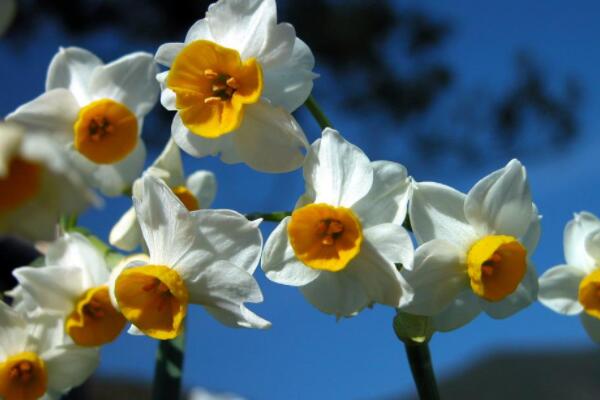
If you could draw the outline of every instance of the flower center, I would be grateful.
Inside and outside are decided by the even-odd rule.
[[[147,335],[157,339],[170,339],[176,337],[181,331],[187,311],[188,299],[188,292],[184,282],[177,272],[167,266],[159,265],[147,265],[126,269],[120,274],[115,283],[115,295],[122,313],[126,318]]]
[[[194,211],[199,209],[200,205],[198,200],[190,191],[187,187],[183,186],[178,186],[172,189],[174,193],[189,211]]]
[[[90,160],[99,164],[111,164],[121,161],[135,149],[138,139],[138,123],[137,118],[125,105],[110,99],[102,99],[93,102],[80,109],[78,118],[74,125],[74,147],[82,154]]]
[[[30,352],[23,352],[7,358],[4,362],[0,363],[0,396],[6,400],[33,400],[42,397],[46,391],[47,385],[47,373],[44,361],[34,353]]]
[[[489,301],[499,301],[514,292],[524,277],[527,267],[527,251],[513,236],[497,235],[491,235],[478,240],[470,249],[467,255],[467,270],[470,280],[471,287],[475,294]]]
[[[41,188],[42,174],[42,168],[39,164],[25,160],[19,157],[15,157],[10,162],[7,175],[0,178],[0,213],[12,210],[20,206],[35,197]]]
[[[125,326],[126,320],[119,311],[115,310],[110,300],[108,286],[100,286],[87,290],[76,303],[74,309],[65,322],[65,330],[73,340],[77,344],[81,346],[99,346],[110,342],[116,339]]]
[[[262,70],[256,59],[252,58],[242,62],[238,52],[206,40],[198,40],[189,44],[177,55],[168,74],[167,85],[176,95],[176,105],[185,126],[192,132],[203,137],[214,138],[224,135],[238,128],[243,118],[245,105],[256,103],[260,98],[263,88]]]
[[[596,318],[600,318],[600,269],[597,269],[586,276],[581,282],[579,288],[578,298],[586,313]]]
[[[337,271],[344,269],[347,265],[360,251],[363,238],[361,225],[358,219],[350,209],[342,207],[335,207],[321,203],[319,204],[310,204],[294,211],[288,226],[288,234],[291,245],[297,257],[309,267],[322,270]]]

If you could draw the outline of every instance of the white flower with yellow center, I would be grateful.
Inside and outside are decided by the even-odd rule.
[[[44,267],[23,267],[15,269],[13,273],[19,283],[19,288],[16,292],[15,304],[17,308],[29,310],[31,314],[45,313],[52,315],[63,323],[65,332],[78,346],[99,346],[114,341],[125,326],[126,320],[112,305],[108,287],[110,271],[102,254],[84,237],[76,233],[69,233],[50,245],[46,254]],[[32,310],[32,304],[38,307]]]
[[[564,249],[566,264],[556,266],[546,271],[539,279],[540,288],[538,297],[541,303],[560,314],[569,315],[579,315],[582,323],[590,338],[600,344],[600,220],[594,215],[588,212],[576,213],[573,219],[566,225],[564,233]]]
[[[416,249],[413,269],[403,269],[402,274],[414,290],[414,298],[403,310],[418,315],[431,316],[434,328],[441,331],[456,329],[474,319],[482,310],[494,318],[505,318],[527,306],[537,298],[537,279],[534,267],[528,259],[536,247],[540,234],[539,217],[535,206],[532,201],[525,169],[518,160],[512,160],[503,168],[494,172],[481,180],[466,195],[448,186],[431,182],[415,183],[409,213],[412,227],[420,246]]]
[[[99,359],[97,350],[82,348],[72,344],[66,344],[62,341],[64,333],[61,326],[48,316],[40,316],[30,319],[26,319],[5,304],[0,301],[0,398],[7,400],[59,399],[62,394],[83,383],[96,369]]]
[[[142,333],[157,339],[168,339],[176,337],[181,331],[189,304],[200,304],[214,317],[225,325],[236,327],[267,328],[271,324],[244,307],[244,302],[262,302],[262,293],[252,275],[258,264],[262,243],[262,238],[257,221],[250,222],[242,215],[230,210],[200,210],[189,212],[164,182],[147,174],[136,184],[133,199],[138,221],[149,252],[149,259],[136,261],[125,266],[111,283],[111,295],[125,317]]]
[[[216,181],[213,173],[206,171],[197,171],[185,178],[179,149],[171,138],[167,144],[164,150],[151,166],[144,172],[164,181],[190,212],[203,208],[210,208],[216,193]],[[141,233],[134,209],[132,206],[120,219],[110,232],[109,243],[123,250],[131,251],[141,244]],[[134,184],[133,188],[138,187]]]
[[[72,156],[78,166],[90,177],[92,183],[108,196],[116,196],[127,190],[142,171],[145,158],[145,148],[140,136],[144,116],[152,109],[158,97],[159,87],[154,78],[158,70],[152,56],[146,53],[132,53],[105,65],[93,54],[83,49],[73,47],[59,50],[50,63],[46,83],[46,93],[20,107],[6,118],[22,123],[30,132],[51,136],[72,148]]]
[[[15,235],[31,240],[49,240],[55,237],[56,226],[61,215],[81,212],[97,200],[92,191],[85,185],[83,177],[74,169],[64,148],[53,140],[44,136],[27,134],[23,127],[13,123],[0,122],[0,233]]]
[[[196,22],[188,32],[184,43],[166,43],[159,48],[155,57],[157,62],[171,69],[156,76],[163,89],[161,99],[163,106],[169,110],[177,112],[172,125],[172,135],[178,145],[186,152],[197,157],[220,154],[225,163],[243,162],[255,169],[266,172],[286,172],[300,167],[303,161],[304,151],[308,146],[305,135],[290,113],[304,103],[312,89],[314,58],[308,46],[296,36],[293,26],[286,23],[277,24],[276,4],[274,0],[221,0],[209,7],[205,18]]]
[[[300,198],[292,215],[281,222],[268,239],[264,249],[262,267],[269,279],[282,284],[298,286],[308,301],[323,312],[339,316],[351,316],[375,302],[397,307],[410,300],[410,292],[394,264],[399,263],[409,267],[412,262],[413,248],[409,235],[402,226],[405,217],[410,188],[406,170],[401,164],[384,161],[371,162],[359,148],[345,141],[337,131],[327,128],[313,145],[304,164],[305,194]]]

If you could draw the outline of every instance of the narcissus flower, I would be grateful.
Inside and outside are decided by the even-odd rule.
[[[189,211],[164,182],[150,175],[146,175],[136,183],[133,199],[138,221],[149,252],[149,258],[145,261],[135,260],[124,267],[111,284],[112,296],[123,314],[138,330],[147,335],[159,339],[172,339],[181,332],[189,304],[200,304],[214,317],[225,325],[236,327],[266,328],[271,324],[244,307],[244,302],[262,302],[262,293],[252,275],[259,262],[262,240],[257,221],[249,222],[241,214],[228,210],[207,210]]]
[[[36,314],[43,313],[52,315],[64,324],[65,331],[76,344],[82,346],[98,346],[114,341],[126,325],[126,319],[112,306],[108,286],[110,273],[103,256],[86,238],[76,233],[68,233],[49,246],[45,259],[45,265],[41,267],[22,267],[12,271],[20,284],[15,306],[31,311]],[[36,309],[32,309],[31,305],[37,305]],[[24,308],[21,303],[25,303]]]
[[[539,301],[549,308],[561,314],[568,315],[579,315],[582,323],[590,338],[600,344],[600,220],[594,215],[588,212],[583,212],[578,214],[566,225],[564,233],[564,249],[566,264],[556,266],[546,271],[539,279]]]
[[[525,307],[535,300],[537,295],[537,279],[534,267],[529,259],[537,244],[540,234],[539,217],[535,206],[532,201],[525,169],[518,160],[512,160],[503,168],[494,172],[481,180],[465,195],[447,186],[431,182],[415,183],[409,212],[413,230],[420,245],[415,252],[414,267],[403,269],[402,273],[414,290],[414,297],[404,310],[410,313],[432,317],[434,328],[444,331],[455,329],[467,323],[477,316],[482,310],[494,318],[505,318]]]
[[[152,109],[158,97],[159,87],[154,78],[158,70],[151,55],[144,53],[132,53],[105,65],[93,54],[83,49],[73,47],[59,50],[50,63],[46,84],[46,93],[19,108],[7,118],[19,122],[32,132],[51,136],[72,148],[71,156],[81,170],[89,176],[93,185],[109,196],[120,195],[140,175],[145,158],[145,148],[140,136],[144,116]]]
[[[0,398],[7,400],[59,399],[61,395],[72,388],[81,384],[93,373],[98,363],[98,353],[96,349],[90,349],[82,348],[72,344],[66,344],[61,341],[63,337],[62,326],[56,324],[54,319],[47,316],[40,316],[30,319],[26,319],[14,311],[4,303],[0,302]]]
[[[94,194],[86,185],[83,178],[74,168],[64,147],[48,137],[28,134],[19,124],[0,122],[0,232],[23,237],[30,240],[49,240],[54,238],[57,224],[61,215],[81,212],[91,204],[98,201]]]
[[[373,303],[380,303],[395,307],[402,305],[410,298],[410,292],[393,263],[401,263],[408,268],[412,262],[413,248],[409,235],[402,226],[405,217],[410,188],[406,170],[401,164],[384,161],[371,162],[360,149],[344,140],[338,132],[328,128],[323,131],[322,137],[313,144],[304,165],[305,193],[299,200],[291,217],[286,217],[273,232],[267,241],[263,255],[262,267],[269,279],[287,285],[298,286],[308,301],[323,312],[340,316],[351,316]]]
[[[210,208],[216,193],[216,181],[213,173],[206,171],[197,171],[185,178],[179,149],[172,139],[171,139],[161,154],[145,172],[164,181],[190,212],[203,208]],[[121,249],[130,251],[136,248],[140,243],[141,233],[133,206],[124,214],[111,231],[109,238],[111,244]]]
[[[159,48],[155,57],[157,62],[171,69],[156,76],[163,88],[161,102],[165,108],[177,112],[172,125],[172,135],[177,144],[186,152],[197,157],[220,154],[225,163],[243,162],[255,169],[267,172],[283,172],[297,169],[302,163],[307,143],[304,133],[290,114],[306,100],[312,89],[314,58],[308,46],[298,38],[292,25],[285,23],[277,24],[276,5],[274,0],[221,0],[209,7],[205,18],[196,22],[188,32],[184,43],[166,43]]]

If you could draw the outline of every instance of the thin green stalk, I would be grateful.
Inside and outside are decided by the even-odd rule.
[[[261,218],[265,221],[274,222],[279,222],[286,217],[291,215],[291,212],[287,211],[278,211],[276,212],[266,213],[254,212],[246,214],[245,213],[245,217],[249,220],[255,220]]]
[[[168,400],[179,399],[181,394],[181,380],[183,368],[185,339],[185,333],[183,330],[177,338],[170,340],[160,340],[158,347],[152,393],[152,400]]]
[[[420,400],[439,400],[440,396],[438,390],[428,345],[427,341],[423,342],[416,342],[404,341],[407,356],[413,377],[419,396]]]
[[[327,127],[333,127],[330,121],[323,112],[318,104],[312,95],[310,95],[304,104],[310,112],[319,125],[321,129],[325,129]]]

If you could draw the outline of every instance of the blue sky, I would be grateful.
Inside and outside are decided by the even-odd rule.
[[[191,309],[184,381],[186,386],[201,385],[213,390],[234,392],[252,399],[375,399],[412,390],[412,381],[401,346],[390,329],[394,310],[380,306],[365,311],[355,318],[336,321],[312,308],[296,289],[273,284],[258,270],[256,274],[266,301],[251,308],[274,323],[269,331],[234,330],[222,327],[199,308]],[[523,154],[520,159],[527,167],[534,198],[543,216],[542,240],[533,258],[540,272],[563,261],[562,229],[575,211],[588,210],[600,215],[597,150],[600,146],[599,128],[600,50],[597,44],[599,3],[589,1],[568,7],[561,1],[518,1],[490,2],[437,0],[425,6],[440,18],[449,18],[455,25],[455,32],[442,51],[442,58],[453,66],[457,74],[457,87],[466,88],[482,85],[500,91],[513,77],[513,55],[520,49],[531,49],[550,77],[561,81],[568,73],[576,76],[584,83],[585,99],[581,111],[581,135],[574,144],[543,158],[536,154]],[[451,374],[486,354],[510,348],[570,349],[593,348],[577,319],[559,316],[537,304],[510,318],[498,321],[482,316],[462,329],[433,337],[431,348],[439,379]],[[77,45],[86,47],[110,60],[125,51],[139,50],[134,46],[124,49],[109,31],[74,41],[52,26],[45,25],[27,42],[9,46],[0,40],[0,113],[5,114],[42,92],[47,64],[59,45]],[[257,173],[242,165],[228,166],[214,159],[197,160],[185,158],[187,171],[210,169],[216,173],[220,187],[214,207],[235,209],[242,212],[291,209],[303,186],[300,171],[276,176]],[[122,335],[118,341],[103,348],[99,374],[152,378],[155,344],[151,339]],[[409,173],[418,180],[437,180],[466,191],[479,179],[509,160],[498,160],[496,167],[474,168],[437,168],[418,162],[411,163]],[[393,149],[372,142],[343,111],[323,105],[336,126],[347,139],[360,145],[371,159],[394,159]],[[106,210],[90,212],[81,221],[105,239],[111,226],[105,220],[115,221],[129,205],[129,199],[109,200]],[[311,142],[320,135],[317,125],[311,123],[304,127]],[[274,225],[264,222],[265,239]],[[423,2],[411,1],[402,4],[423,6]],[[153,53],[158,44],[145,50]],[[379,129],[395,129],[391,125]]]

